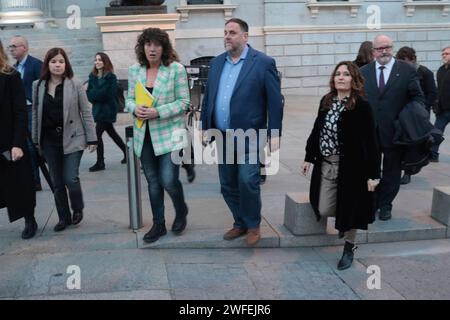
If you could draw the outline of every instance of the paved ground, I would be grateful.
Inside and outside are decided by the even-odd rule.
[[[289,192],[307,192],[309,180],[299,175],[299,167],[304,156],[304,146],[315,116],[318,98],[288,97],[285,116],[280,173],[269,178],[263,189],[264,240],[261,248],[247,248],[241,239],[230,243],[221,240],[222,233],[232,224],[231,216],[219,192],[217,170],[215,166],[197,166],[197,178],[193,184],[187,184],[185,174],[181,172],[190,213],[188,228],[183,236],[175,237],[169,234],[151,248],[144,250],[141,238],[151,225],[151,216],[148,196],[143,188],[144,228],[136,234],[129,230],[126,166],[120,164],[121,154],[109,139],[105,137],[106,161],[107,170],[94,174],[87,171],[95,160],[95,154],[85,154],[80,168],[86,206],[84,222],[57,235],[51,229],[58,222],[53,200],[48,188],[38,194],[38,205],[36,211],[40,233],[31,241],[20,240],[22,222],[9,224],[5,210],[0,210],[0,298],[11,299],[290,299],[450,299],[450,241],[441,232],[446,227],[435,225],[429,217],[433,186],[450,185],[450,133],[441,148],[441,162],[427,166],[408,186],[404,187],[396,201],[393,213],[396,220],[386,223],[378,223],[370,229],[373,237],[379,236],[380,241],[404,238],[405,232],[409,232],[409,238],[423,239],[420,235],[438,235],[443,239],[362,244],[357,252],[354,267],[339,273],[335,267],[342,250],[341,246],[320,247],[320,238],[309,239],[306,247],[283,228],[284,195]],[[367,289],[367,267],[377,265],[381,272],[381,290]],[[81,271],[81,289],[68,290],[67,283],[71,278],[67,267],[77,265]],[[167,225],[172,223],[173,209],[169,200],[166,207]],[[116,128],[123,135],[123,121]],[[333,232],[330,222],[329,233]]]

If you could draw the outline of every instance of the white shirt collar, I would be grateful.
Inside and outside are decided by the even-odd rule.
[[[385,65],[384,64],[385,70],[387,70],[385,69],[391,70],[395,62],[395,58],[393,57],[390,61],[390,62]],[[384,65],[379,64],[378,60],[377,62],[376,60],[376,69],[379,70],[379,67]]]
[[[25,64],[28,57],[28,53],[18,64],[21,66],[25,66],[23,65]]]

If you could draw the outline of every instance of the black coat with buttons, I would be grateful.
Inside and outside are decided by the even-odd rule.
[[[390,74],[382,93],[378,87],[378,81],[376,73],[376,64],[374,61],[360,69],[365,81],[365,97],[369,102],[373,112],[376,126],[379,134],[381,147],[386,148],[390,148],[394,147],[393,143],[394,131],[394,123],[397,119],[400,112],[409,102],[416,101],[425,104],[425,98],[419,83],[419,76],[415,68],[406,62],[399,60],[395,60]]]
[[[367,230],[368,225],[374,221],[375,206],[374,193],[368,191],[367,179],[380,179],[380,158],[373,116],[368,102],[360,97],[356,103],[355,108],[351,110],[344,110],[338,123],[338,138],[340,151],[338,177],[336,219],[335,228],[342,233],[351,229],[360,229]],[[322,108],[323,100],[322,99],[313,129],[307,141],[305,161],[314,164],[310,188],[310,201],[318,219],[320,219],[320,214],[318,208],[319,204],[321,181],[321,166],[323,157],[320,151],[320,131],[324,125],[327,109]]]

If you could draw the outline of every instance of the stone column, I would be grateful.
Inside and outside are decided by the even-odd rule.
[[[37,22],[42,21],[44,14],[42,10],[42,5],[44,0],[0,0],[0,23],[5,24],[18,24],[33,23]]]

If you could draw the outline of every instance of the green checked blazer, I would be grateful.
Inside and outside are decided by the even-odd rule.
[[[188,145],[187,136],[187,132],[184,118],[184,114],[190,103],[189,90],[187,76],[184,66],[177,62],[173,62],[168,67],[161,65],[154,85],[153,94],[155,101],[153,105],[158,111],[160,118],[145,121],[142,127],[138,128],[136,124],[134,112],[136,107],[135,98],[135,91],[136,81],[140,81],[145,87],[146,81],[147,68],[139,64],[135,64],[129,68],[128,83],[128,94],[126,102],[127,111],[131,114],[134,126],[134,151],[137,156],[141,158],[141,154],[147,125],[149,126],[149,130],[154,150],[156,156],[183,149]]]

